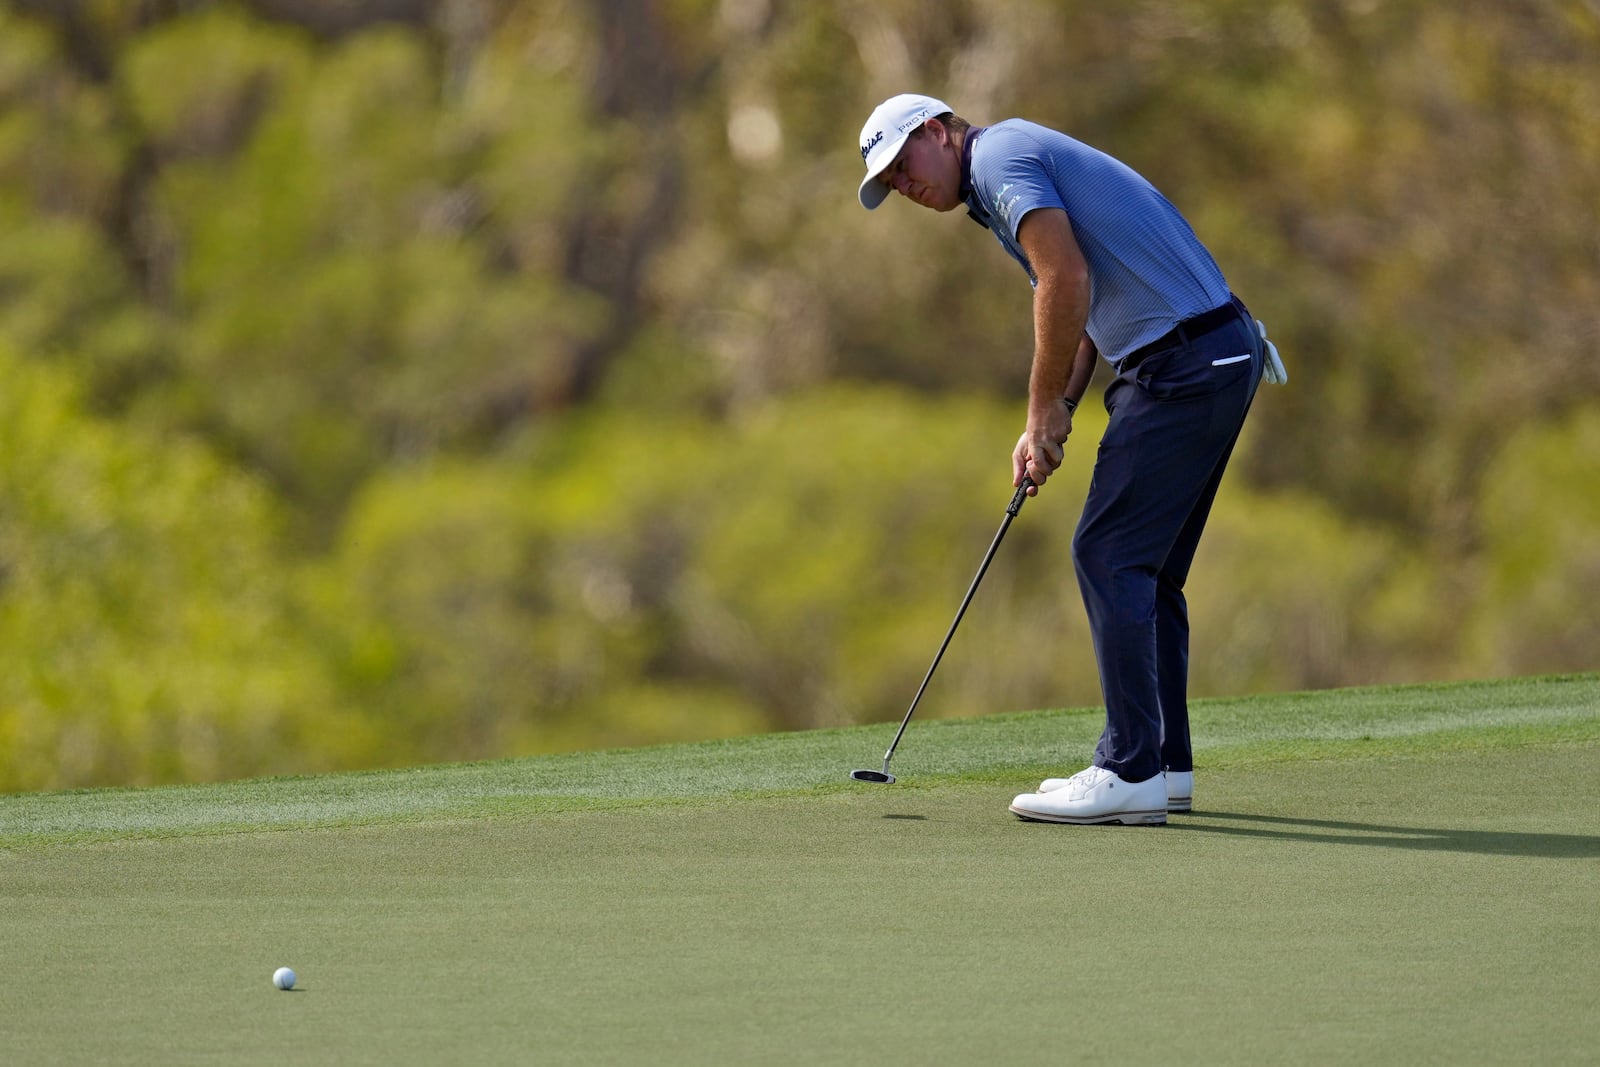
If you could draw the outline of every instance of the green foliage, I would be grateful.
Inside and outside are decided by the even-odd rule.
[[[0,583],[0,791],[98,783],[206,780],[231,775],[341,766],[374,758],[375,739],[368,723],[342,706],[312,647],[304,641],[277,543],[278,509],[251,479],[225,467],[194,441],[151,439],[87,416],[63,374],[0,352]]]
[[[107,320],[133,311],[124,303],[129,295],[115,254],[100,232],[85,221],[67,216],[32,213],[12,199],[0,199],[0,223],[8,237],[0,251],[0,282],[10,297],[0,307],[0,334],[17,347],[59,357],[64,351],[83,344],[98,353],[104,346],[101,334]]]
[[[151,780],[536,751],[896,718],[909,700],[1002,513],[1032,345],[1029,293],[1020,270],[975,226],[894,203],[868,216],[857,206],[854,134],[872,102],[908,88],[938,93],[978,124],[1018,114],[1056,125],[1131,162],[1181,206],[1287,355],[1293,384],[1262,393],[1191,580],[1198,693],[1590,667],[1597,638],[1592,417],[1600,387],[1600,244],[1587,220],[1600,200],[1600,21],[1591,4],[1258,4],[1219,0],[1085,5],[965,0],[929,21],[921,5],[645,0],[620,15],[604,5],[180,4],[0,0],[0,328],[12,448],[0,461],[0,617],[13,637],[0,702],[12,784]],[[928,717],[1099,699],[1068,546],[1104,416],[1085,405],[1065,470],[1015,525],[923,707]],[[175,603],[192,606],[149,629],[129,621]]]
[[[1195,562],[1186,592],[1193,606],[1192,685],[1199,693],[1258,692],[1324,687],[1437,673],[1437,665],[1425,661],[1431,638],[1450,621],[1447,605],[1439,600],[1443,582],[1428,560],[1386,529],[1345,519],[1324,501],[1294,493],[1263,495],[1235,487],[1221,494]]]
[[[493,429],[508,399],[516,410],[558,390],[569,348],[593,329],[597,309],[553,280],[498,270],[487,247],[468,234],[473,195],[463,184],[472,140],[430,92],[431,62],[417,36],[398,30],[372,32],[320,57],[299,36],[259,34],[235,16],[217,15],[149,37],[128,69],[130,91],[175,142],[236,140],[242,147],[223,161],[188,159],[164,168],[156,192],[156,208],[171,228],[181,263],[174,280],[185,319],[181,401],[189,419],[214,430],[312,507],[331,509],[390,458],[433,451]],[[230,55],[229,78],[252,89],[248,106],[216,104],[204,78],[173,83],[163,73],[174,67],[200,69],[216,54]]]
[[[226,155],[238,148],[262,112],[305,77],[313,53],[303,35],[246,19],[232,9],[221,6],[155,28],[132,43],[120,65],[120,77],[131,115],[155,150],[172,159]]]
[[[87,214],[105,211],[113,197],[128,145],[105,92],[63,65],[57,44],[45,29],[0,7],[0,188],[42,214]]]
[[[374,618],[394,656],[385,702],[415,722],[407,734],[439,728],[425,748],[460,755],[561,749],[580,738],[632,744],[659,738],[667,723],[690,724],[695,737],[748,732],[776,724],[801,728],[880,716],[908,697],[945,617],[957,603],[969,561],[948,558],[953,531],[969,530],[973,552],[981,552],[987,515],[975,516],[969,502],[985,487],[1003,505],[1009,421],[987,403],[955,402],[933,415],[895,393],[808,395],[731,426],[671,421],[653,427],[651,444],[619,481],[609,446],[614,431],[608,421],[582,420],[560,429],[554,457],[475,467],[432,466],[373,483],[355,507],[323,585],[354,602],[333,615]],[[895,476],[897,453],[908,448],[948,449],[954,456],[979,433],[995,443],[963,464],[945,463],[936,481]]]
[[[687,569],[688,619],[697,624],[696,642],[723,672],[740,679],[753,701],[787,726],[806,727],[894,717],[905,710],[1012,495],[1008,456],[1015,439],[1015,413],[990,401],[954,398],[923,405],[895,392],[833,390],[804,394],[740,422],[713,465],[695,475],[703,501],[696,511],[698,552]],[[1021,624],[1036,596],[1054,603],[1067,587],[1012,597],[1008,617],[976,609],[963,630],[961,654],[951,656],[929,714],[1010,706],[1044,677],[1060,678],[1060,662],[1051,657],[1025,664],[1032,642],[1012,632],[1048,630],[1061,616],[1052,609]],[[1016,593],[1018,569],[1042,562],[1041,542],[1019,535],[984,590],[987,609]],[[991,658],[1009,645],[1014,664]]]
[[[117,126],[112,102],[106,92],[63,66],[55,43],[43,28],[0,10],[0,229],[7,235],[0,247],[0,340],[21,352],[74,364],[95,404],[123,403],[159,370],[161,326],[156,315],[139,301],[126,272],[121,252],[102,221],[115,210],[120,177],[129,157],[126,133]]]
[[[1533,667],[1593,660],[1600,645],[1600,471],[1600,406],[1589,406],[1551,424],[1529,424],[1520,431],[1483,474],[1481,521],[1486,548],[1485,590],[1478,604],[1478,636],[1485,646],[1482,660],[1492,671],[1508,664]]]

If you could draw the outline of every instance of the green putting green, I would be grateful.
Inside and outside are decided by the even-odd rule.
[[[0,993],[7,1062],[832,1063],[879,1057],[895,1063],[1046,1062],[1105,1056],[1126,1062],[1583,1061],[1600,1043],[1592,1000],[1600,986],[1600,675],[1467,685],[1335,691],[1198,704],[1196,812],[1157,829],[1023,824],[1005,806],[1046,772],[1078,769],[1093,743],[1098,715],[1073,711],[913,724],[896,758],[893,787],[846,782],[850,768],[874,765],[895,724],[707,744],[331,777],[0,798],[0,924],[9,971]],[[271,988],[277,965],[300,973],[294,993]]]

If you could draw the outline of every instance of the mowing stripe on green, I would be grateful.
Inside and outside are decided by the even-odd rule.
[[[908,789],[954,780],[1009,782],[1023,792],[1037,776],[1079,769],[1088,761],[1103,718],[1098,708],[914,722],[895,757],[896,787],[863,786],[845,780],[851,768],[877,767],[894,729],[893,723],[659,747],[300,778],[262,779],[202,786],[90,790],[0,797],[0,848],[20,850],[76,841],[377,824],[505,813],[576,810],[875,788]],[[1195,702],[1192,715],[1197,761],[1203,771],[1249,762],[1387,754],[1421,746],[1427,749],[1591,739],[1600,736],[1600,673],[1506,681],[1349,689]]]

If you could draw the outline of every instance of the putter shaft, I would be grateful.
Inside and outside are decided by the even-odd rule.
[[[933,675],[952,639],[957,628],[973,598],[1012,521],[1019,512],[1026,498],[1027,490],[1035,484],[1025,475],[1006,510],[1006,515],[993,539],[944,639],[912,701],[910,706],[884,756],[883,771],[887,775],[890,761]]]

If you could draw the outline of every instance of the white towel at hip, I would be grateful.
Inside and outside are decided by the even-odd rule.
[[[1275,344],[1267,339],[1267,331],[1264,323],[1257,319],[1256,324],[1264,346],[1264,378],[1269,384],[1282,385],[1287,383],[1288,377],[1286,370]]]

